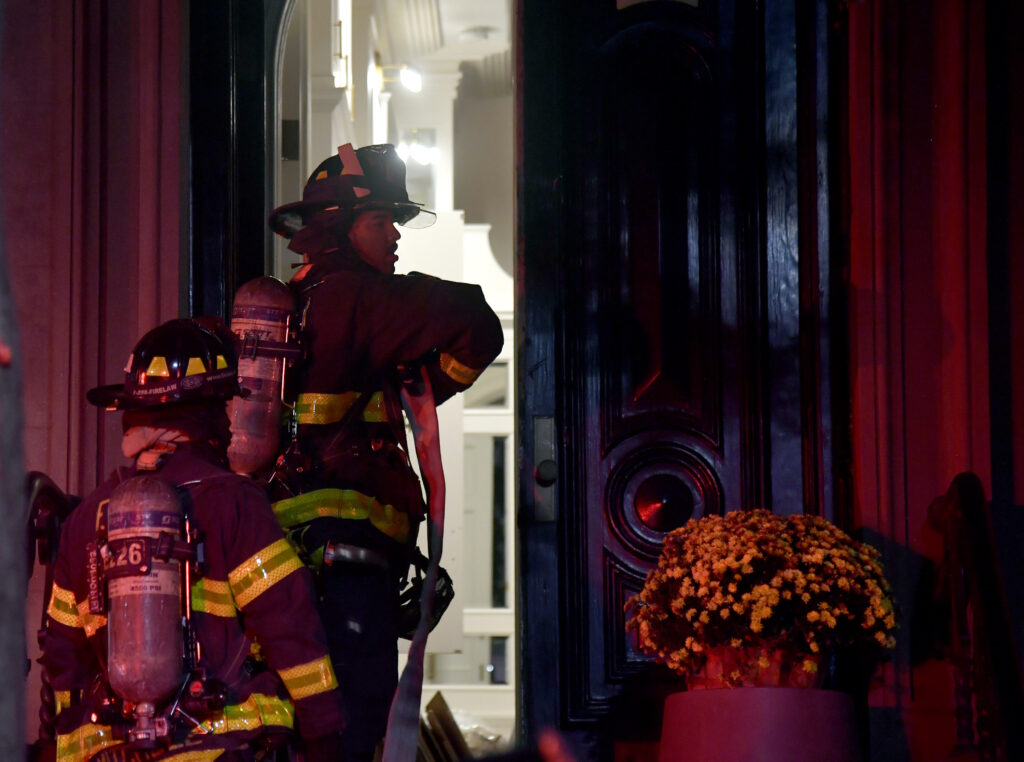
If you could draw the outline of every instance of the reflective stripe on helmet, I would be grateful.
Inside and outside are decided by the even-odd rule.
[[[282,538],[253,555],[229,573],[229,583],[237,606],[242,609],[260,595],[288,575],[302,567],[302,563],[286,539]]]
[[[338,394],[327,394],[305,393],[298,395],[296,406],[297,423],[302,424],[324,425],[340,421],[361,396],[360,392],[350,391]],[[382,393],[378,391],[371,396],[362,413],[362,420],[369,422],[385,422],[387,418]]]
[[[155,356],[151,361],[145,372],[145,376],[170,377],[170,372],[165,357],[161,356]]]
[[[205,373],[209,370],[201,358],[195,357],[190,357],[187,364],[185,374],[187,376],[199,375]]]
[[[409,517],[391,505],[384,505],[374,498],[352,489],[327,488],[304,493],[292,498],[276,502],[272,506],[280,524],[287,529],[318,518],[368,519],[375,528],[399,542],[405,542],[409,534]]]
[[[338,684],[332,666],[330,658],[325,656],[307,663],[279,671],[280,676],[293,700],[297,701],[304,698],[333,690]]]

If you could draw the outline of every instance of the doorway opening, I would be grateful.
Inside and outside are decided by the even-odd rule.
[[[350,0],[293,0],[284,15],[278,48],[273,150],[273,206],[297,200],[311,171],[342,144],[394,143],[406,163],[409,197],[437,212],[437,222],[427,230],[401,229],[398,272],[420,271],[451,280],[479,284],[502,323],[506,341],[502,353],[469,390],[438,409],[447,492],[443,564],[454,580],[456,598],[427,642],[423,705],[440,691],[462,728],[484,748],[499,747],[512,740],[516,723],[514,369],[513,302],[514,202],[513,162],[514,116],[510,41],[511,7],[508,0],[354,3]],[[273,275],[288,281],[298,258],[277,238],[273,249]]]

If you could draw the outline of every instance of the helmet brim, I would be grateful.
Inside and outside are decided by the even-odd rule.
[[[307,226],[316,213],[333,208],[343,208],[356,213],[370,209],[383,209],[393,213],[396,224],[412,229],[421,229],[433,225],[436,220],[436,213],[414,202],[397,202],[371,200],[355,204],[332,201],[299,201],[283,205],[273,210],[269,219],[269,224],[273,232],[285,238],[290,238],[300,230]]]
[[[87,401],[96,406],[112,411],[122,410],[142,406],[138,401],[126,396],[124,389],[124,384],[114,384],[101,386],[88,390],[86,394]]]
[[[106,385],[87,390],[86,397],[91,404],[113,411],[170,404],[207,399],[225,401],[240,393],[236,369],[231,367],[202,378],[195,376],[160,381],[154,385],[132,390],[127,389],[125,384]]]

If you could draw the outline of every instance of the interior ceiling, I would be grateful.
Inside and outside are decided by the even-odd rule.
[[[465,61],[475,61],[509,50],[511,14],[510,0],[378,0],[378,8],[388,36],[389,52],[392,59],[386,63],[417,65],[448,62],[456,65]]]

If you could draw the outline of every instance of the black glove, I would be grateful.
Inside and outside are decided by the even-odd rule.
[[[305,739],[304,744],[305,753],[304,758],[305,762],[345,762],[345,758],[340,733],[335,733],[312,739]]]

